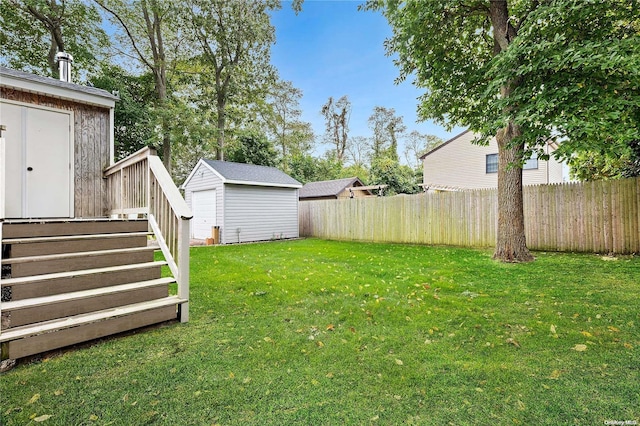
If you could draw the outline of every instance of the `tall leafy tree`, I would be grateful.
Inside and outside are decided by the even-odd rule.
[[[287,171],[287,158],[296,153],[307,152],[311,147],[314,138],[310,123],[306,123],[301,120],[302,111],[300,108],[300,100],[302,97],[302,91],[294,87],[292,83],[288,81],[278,81],[271,89],[267,99],[269,107],[268,112],[263,116],[266,126],[280,151],[283,171]]]
[[[162,156],[165,167],[171,172],[171,115],[167,114],[169,101],[172,91],[169,85],[169,78],[168,74],[177,65],[181,52],[180,45],[183,39],[179,34],[179,29],[174,2],[167,0],[93,0],[101,6],[119,30],[118,37],[125,49],[118,51],[123,57],[132,58],[143,68],[153,75],[154,79],[155,108],[159,122],[160,133],[158,136],[162,146]]]
[[[335,146],[335,159],[342,164],[347,149],[348,141],[349,124],[351,109],[351,103],[346,95],[340,98],[336,101],[333,97],[329,97],[328,101],[321,107],[321,113],[325,120],[325,126],[326,130],[325,137],[327,141]]]
[[[421,167],[421,162],[419,158],[421,155],[435,148],[445,142],[440,138],[433,135],[425,135],[420,133],[419,131],[413,130],[406,136],[404,153],[405,159],[409,165],[417,169]]]
[[[275,167],[278,163],[278,154],[272,143],[268,141],[265,135],[255,130],[241,131],[234,143],[229,145],[227,160],[235,162],[259,165]]]
[[[110,40],[101,26],[102,19],[96,7],[86,1],[74,0],[1,0],[0,5],[0,57],[6,66],[58,78],[58,68],[55,57],[58,52],[66,51],[73,55],[76,66],[83,73],[92,73],[97,70]]]
[[[368,120],[369,126],[373,133],[372,142],[373,158],[378,158],[382,156],[388,156],[393,159],[398,160],[398,139],[406,132],[406,127],[401,116],[396,116],[395,109],[391,108],[376,106]]]
[[[133,75],[117,65],[108,65],[103,67],[100,73],[89,80],[92,85],[110,92],[117,91],[119,98],[115,110],[114,125],[115,143],[115,157],[116,161],[128,156],[152,142],[151,138],[154,132],[154,120],[151,106],[154,99],[154,77],[149,73],[138,75]]]
[[[364,8],[381,10],[391,25],[394,35],[385,43],[389,53],[397,53],[401,79],[414,75],[416,85],[426,89],[419,108],[420,116],[451,125],[463,125],[480,134],[479,142],[495,135],[499,149],[498,186],[498,229],[494,258],[504,261],[532,261],[533,257],[526,246],[522,192],[522,164],[532,150],[539,150],[547,140],[555,135],[566,138],[558,154],[568,156],[572,151],[600,146],[604,149],[634,139],[639,135],[638,109],[640,104],[639,47],[637,24],[638,2],[586,0],[411,0],[404,2],[393,0],[369,0]]]
[[[371,144],[368,138],[361,136],[352,137],[346,151],[346,159],[349,164],[356,167],[363,167],[368,164],[372,156]]]
[[[231,100],[246,100],[265,100],[268,88],[275,79],[275,71],[269,63],[271,45],[275,40],[275,31],[270,22],[269,12],[280,7],[279,1],[243,0],[230,1],[222,0],[185,0],[185,25],[190,28],[190,35],[198,48],[198,54],[205,71],[199,75],[200,84],[211,89],[202,93],[210,94],[213,101],[211,106],[216,112],[217,134],[216,159],[224,159],[225,139],[225,131]],[[208,100],[206,95],[201,101]]]

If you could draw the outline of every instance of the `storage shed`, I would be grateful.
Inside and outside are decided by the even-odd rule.
[[[182,186],[185,192],[185,200],[192,210],[194,215],[192,222],[192,237],[196,239],[212,238],[212,228],[219,227],[219,243],[224,244],[291,238],[299,237],[298,214],[298,192],[302,184],[276,168],[249,164],[200,159]]]

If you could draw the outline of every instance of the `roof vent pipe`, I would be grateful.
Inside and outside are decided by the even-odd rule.
[[[64,52],[58,52],[55,57],[58,63],[59,71],[59,77],[60,81],[71,83],[71,71],[73,60],[73,58],[71,54]]]

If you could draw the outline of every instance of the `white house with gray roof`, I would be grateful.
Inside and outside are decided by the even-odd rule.
[[[299,237],[298,216],[298,191],[302,187],[301,183],[276,168],[249,164],[200,159],[182,186],[187,204],[191,207],[194,216],[192,222],[192,237],[198,239],[212,238],[212,228],[219,227],[220,244],[225,244],[291,238]]]

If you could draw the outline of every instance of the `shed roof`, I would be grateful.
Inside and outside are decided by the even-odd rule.
[[[199,164],[204,163],[226,183],[265,186],[301,188],[302,184],[277,168],[250,164],[213,160],[201,159],[183,185],[185,187],[192,177]]]
[[[0,86],[12,88],[35,93],[39,93],[58,98],[82,102],[90,104],[108,107],[113,107],[119,98],[106,90],[67,82],[52,78],[37,75],[0,66]]]
[[[307,198],[316,198],[321,197],[336,196],[346,189],[355,185],[360,186],[364,185],[360,179],[356,177],[349,178],[346,178],[334,180],[311,182],[304,185],[300,191],[299,196],[300,199]]]

